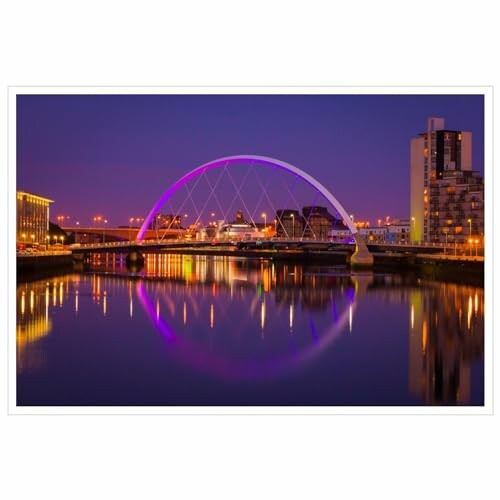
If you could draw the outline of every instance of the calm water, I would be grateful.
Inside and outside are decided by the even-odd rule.
[[[44,280],[19,283],[17,290],[17,405],[325,405],[484,405],[484,288],[422,280],[405,275],[366,273],[354,274],[342,267],[304,266],[222,257],[167,255],[150,255],[142,272],[129,272],[118,257],[105,260],[95,256],[91,269]]]

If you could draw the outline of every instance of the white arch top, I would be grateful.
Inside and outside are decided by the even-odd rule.
[[[298,176],[314,188],[320,193],[334,206],[353,235],[358,232],[347,212],[333,194],[317,180],[302,170],[286,162],[273,158],[255,155],[237,155],[217,159],[201,165],[187,173],[166,190],[150,211],[144,221],[138,233],[137,238],[140,242],[144,238],[144,234],[154,218],[163,205],[176,191],[190,180],[210,170],[233,163],[250,162],[265,165],[277,167]]]

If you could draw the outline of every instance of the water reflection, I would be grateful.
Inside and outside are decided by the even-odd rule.
[[[410,295],[409,387],[412,394],[430,404],[467,403],[471,397],[471,367],[473,362],[482,358],[484,346],[484,293],[482,289],[451,284],[441,284],[427,283],[424,290],[413,290]],[[467,320],[463,316],[463,310],[467,310]],[[472,308],[473,298],[478,307]]]
[[[132,276],[118,257],[94,261],[94,270],[86,274],[74,274],[50,280],[18,285],[17,293],[17,370],[19,374],[41,371],[50,363],[46,341],[53,330],[67,337],[76,323],[100,316],[105,323],[99,324],[102,329],[125,328],[123,318],[130,324],[150,322],[163,338],[170,363],[178,363],[199,373],[225,380],[264,381],[292,375],[296,377],[342,352],[351,374],[344,384],[357,384],[369,372],[372,381],[376,376],[369,364],[385,363],[383,351],[369,346],[371,358],[361,364],[363,345],[373,346],[381,324],[391,329],[391,316],[404,312],[407,323],[405,330],[396,332],[396,338],[405,340],[403,352],[409,400],[422,404],[468,404],[473,397],[472,377],[474,364],[483,360],[484,292],[481,288],[419,280],[398,275],[354,274],[338,268],[294,265],[269,261],[177,255],[151,255],[146,257],[143,271]],[[57,316],[59,310],[71,313],[72,323]],[[333,371],[338,360],[321,365]]]
[[[17,287],[17,294],[16,348],[16,359],[17,371],[21,372],[35,370],[42,366],[45,361],[43,350],[39,346],[39,341],[50,333],[52,327],[52,323],[49,317],[49,312],[50,290],[53,289],[56,298],[55,290],[57,290],[57,281],[51,282],[39,281],[41,282],[32,283]],[[29,309],[26,308],[26,297],[29,296]],[[56,302],[52,304],[55,306]]]

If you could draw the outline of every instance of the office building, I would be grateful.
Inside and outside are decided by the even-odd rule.
[[[53,200],[30,193],[22,191],[17,191],[16,196],[16,239],[18,243],[33,243],[46,244],[49,227],[49,205]]]
[[[303,236],[305,221],[303,217],[298,210],[286,209],[280,209],[276,211],[276,236],[284,238],[299,238]]]
[[[308,238],[324,240],[329,238],[329,236],[334,226],[335,218],[332,214],[329,213],[326,207],[316,206],[304,206],[302,212],[305,222],[304,237]]]

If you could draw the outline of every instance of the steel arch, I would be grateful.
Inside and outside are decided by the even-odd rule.
[[[137,235],[137,240],[142,242],[145,232],[155,216],[166,201],[181,187],[189,181],[205,172],[231,163],[248,162],[276,167],[298,176],[322,194],[335,208],[353,235],[358,232],[351,219],[344,208],[328,189],[317,180],[302,170],[286,162],[276,159],[268,157],[255,155],[237,155],[217,159],[201,165],[187,173],[166,190],[150,211],[144,221]]]

